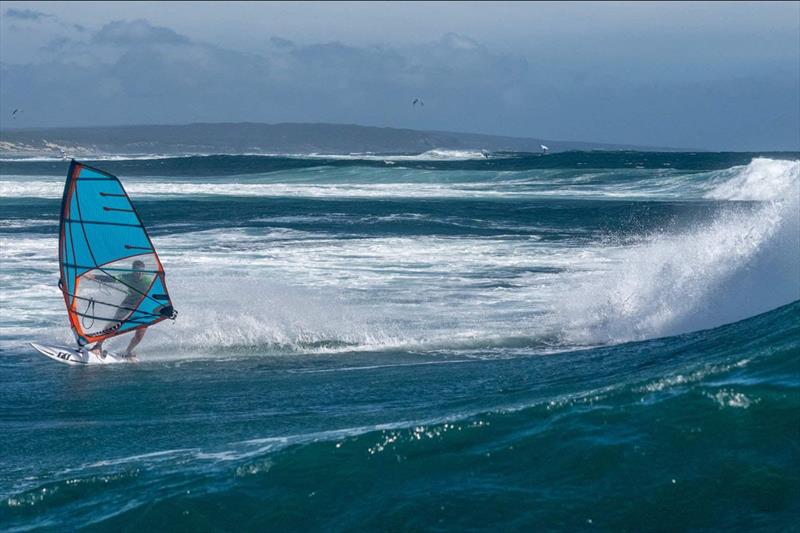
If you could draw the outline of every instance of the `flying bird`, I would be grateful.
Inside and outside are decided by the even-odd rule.
[[[21,110],[17,108],[15,108],[11,114],[12,118],[16,119],[15,118],[15,115]]]
[[[412,103],[412,107],[416,106],[416,104],[418,104],[422,107],[424,107],[424,103],[421,98],[414,98],[414,99]]]

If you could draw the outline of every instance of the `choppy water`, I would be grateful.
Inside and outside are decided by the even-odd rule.
[[[121,176],[161,254],[180,319],[151,328],[140,350],[141,364],[76,369],[54,364],[24,345],[28,340],[68,344],[71,338],[57,282],[57,220],[66,164],[60,161],[0,161],[0,400],[0,526],[8,531],[35,528],[234,530],[249,529],[582,529],[621,530],[694,529],[792,529],[800,508],[800,154],[682,154],[572,153],[543,156],[438,152],[417,156],[292,157],[226,156],[112,158],[92,164]]]

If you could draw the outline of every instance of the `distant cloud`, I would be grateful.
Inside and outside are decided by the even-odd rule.
[[[98,43],[120,45],[165,44],[185,44],[191,42],[188,38],[181,35],[169,28],[151,25],[147,20],[139,19],[140,20],[128,21],[120,20],[109,23],[104,26],[94,35],[93,40]]]
[[[786,75],[760,76],[756,70],[737,80],[723,77],[699,83],[687,75],[645,84],[591,69],[584,63],[545,53],[504,52],[470,36],[453,32],[418,43],[369,45],[338,41],[312,42],[267,35],[247,51],[190,37],[143,19],[115,21],[81,30],[48,14],[49,23],[23,24],[5,42],[19,41],[16,50],[4,45],[0,59],[0,101],[26,109],[25,126],[255,121],[274,122],[338,122],[429,129],[482,132],[636,144],[739,148],[758,146],[793,149],[800,144],[797,70],[793,66]],[[15,11],[2,26],[12,30],[12,21],[36,20],[24,10]],[[414,97],[424,97],[425,107],[410,108]],[[21,60],[18,52],[29,52]]]
[[[70,39],[62,36],[63,37],[58,37],[51,40],[41,47],[41,51],[42,50],[46,52],[53,53],[58,52],[62,50],[71,43]]]
[[[21,20],[38,21],[50,18],[55,18],[55,16],[41,12],[27,9],[20,9],[8,8],[3,15],[9,18]]]
[[[293,42],[289,40],[274,36],[270,38],[270,43],[274,46],[278,48],[291,48],[295,46]]]
[[[468,37],[451,32],[444,35],[441,42],[447,46],[454,49],[469,50],[473,50],[481,48],[480,44],[474,40]]]

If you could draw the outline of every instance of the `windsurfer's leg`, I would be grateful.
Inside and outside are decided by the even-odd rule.
[[[146,332],[146,328],[136,329],[133,336],[126,350],[126,356],[130,356],[133,355],[133,350],[141,341],[144,337]]]
[[[89,349],[91,351],[102,358],[105,357],[103,349],[103,343],[105,339],[98,341]]]
[[[122,325],[122,320],[128,316],[130,312],[127,308],[128,301],[123,301],[121,307],[117,309],[114,316],[108,324],[114,324],[118,327]],[[90,350],[95,353],[101,357],[105,358],[105,354],[103,351],[103,343],[105,339],[104,339],[97,342]]]

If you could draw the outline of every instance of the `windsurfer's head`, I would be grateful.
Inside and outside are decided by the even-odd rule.
[[[142,272],[145,268],[145,263],[142,261],[137,259],[133,261],[132,266],[133,272],[139,276],[143,275],[142,274]]]

